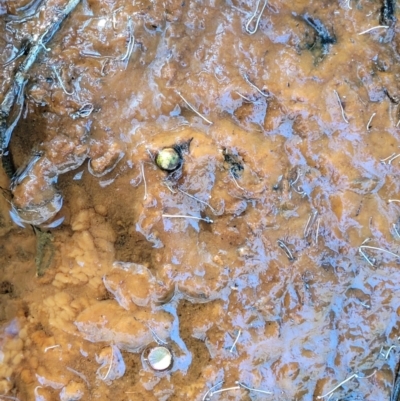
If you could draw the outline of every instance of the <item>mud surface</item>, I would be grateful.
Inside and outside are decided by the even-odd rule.
[[[399,357],[400,273],[400,207],[399,154],[400,36],[392,1],[270,1],[257,21],[264,3],[248,1],[85,1],[79,4],[30,69],[22,115],[9,146],[15,168],[28,167],[11,186],[5,171],[0,172],[0,250],[0,399],[27,400],[214,400],[315,400],[323,398],[333,400],[390,400]],[[36,9],[36,1],[0,1],[1,94],[9,88],[14,71],[25,55],[13,61],[25,40],[36,39],[65,4],[51,0]],[[173,366],[165,372],[154,372],[145,359],[150,347],[165,343],[173,355]],[[177,148],[183,163],[171,174],[156,167],[158,152],[168,146]]]

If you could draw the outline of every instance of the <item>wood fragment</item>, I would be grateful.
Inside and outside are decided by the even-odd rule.
[[[0,106],[0,156],[2,156],[8,147],[11,138],[12,132],[9,128],[7,120],[15,103],[18,96],[23,92],[24,86],[28,77],[28,73],[30,69],[35,62],[39,54],[43,48],[53,37],[60,27],[62,23],[66,18],[75,8],[81,0],[70,0],[64,9],[56,14],[56,18],[46,30],[36,41],[31,44],[28,53],[23,61],[18,67],[14,77],[10,86],[4,97],[3,101]]]

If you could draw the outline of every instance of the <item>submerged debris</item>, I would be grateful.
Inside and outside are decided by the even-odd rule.
[[[260,3],[260,0],[258,0],[256,6],[255,11],[246,24],[245,27],[246,32],[251,35],[255,34],[258,29],[259,24],[261,17],[268,2],[268,0],[264,0],[264,2],[259,13],[258,12]],[[255,23],[254,29],[251,29],[250,26],[257,15],[257,12],[258,16]]]
[[[392,22],[396,21],[395,14],[395,0],[383,0],[382,3],[381,12],[379,21],[381,25],[391,25]]]
[[[229,170],[232,175],[235,179],[239,179],[242,174],[244,170],[243,161],[241,157],[234,151],[228,151],[227,149],[223,149],[224,163],[224,167]]]
[[[53,243],[54,239],[53,235],[49,232],[43,232],[40,228],[32,227],[36,235],[36,254],[35,261],[37,276],[39,277],[43,276],[45,272],[50,266],[53,260],[55,251]]]
[[[94,108],[93,104],[91,103],[86,103],[77,111],[73,113],[70,115],[72,119],[82,118],[86,118],[87,117],[93,112]]]
[[[125,374],[125,364],[120,349],[115,345],[111,345],[110,347],[104,348],[101,352],[99,356],[96,355],[96,361],[101,365],[97,371],[97,377],[103,381],[110,382],[117,379],[121,377]]]
[[[337,40],[335,35],[329,32],[325,25],[318,19],[311,17],[307,12],[303,15],[298,16],[297,12],[291,14],[295,17],[299,17],[309,25],[313,29],[316,34],[311,44],[307,44],[306,47],[307,48],[314,53],[316,61],[317,62],[321,61],[329,52],[330,45],[336,44]]]
[[[335,44],[336,42],[336,38],[334,34],[331,34],[321,21],[312,17],[307,13],[302,16],[305,22],[314,29],[317,34],[317,35],[320,40],[322,46],[327,50],[326,46],[330,44]]]
[[[6,20],[16,22],[23,22],[30,18],[32,18],[38,11],[40,6],[43,1],[44,0],[34,0],[30,2],[29,2],[25,5],[21,7],[16,10],[17,14],[16,15],[8,14],[7,13]]]
[[[57,17],[42,35],[40,35],[36,42],[32,43],[25,59],[19,66],[10,87],[4,97],[3,101],[0,106],[0,156],[4,153],[8,146],[12,132],[8,132],[10,127],[15,128],[8,125],[7,120],[17,98],[23,90],[26,80],[26,76],[31,67],[35,62],[37,57],[41,50],[52,38],[59,28],[61,24],[69,14],[73,11],[80,1],[81,0],[70,0],[64,9],[57,13]]]

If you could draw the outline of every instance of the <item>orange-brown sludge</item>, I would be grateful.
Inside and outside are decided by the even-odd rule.
[[[98,2],[82,1],[41,53],[29,73],[23,113],[11,140],[10,151],[16,168],[28,165],[36,153],[40,155],[0,200],[0,398],[26,400],[282,400],[389,400],[397,370],[400,329],[399,264],[400,202],[399,182],[399,108],[399,29],[389,1],[269,2],[256,23],[265,2],[237,1]],[[11,14],[24,19],[24,1],[0,3],[1,63],[6,63],[16,56],[22,40],[42,33],[64,2],[50,0],[23,23],[10,19]],[[172,366],[157,372],[147,358],[156,346],[167,347],[172,354]],[[157,156],[162,149],[173,147],[183,160],[173,172],[157,167]],[[4,94],[22,57],[1,68],[0,92]],[[0,186],[9,189],[10,179],[1,171]]]

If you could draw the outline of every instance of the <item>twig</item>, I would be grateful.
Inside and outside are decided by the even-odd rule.
[[[34,153],[29,161],[26,165],[19,168],[12,177],[11,180],[10,189],[13,190],[18,185],[28,176],[32,169],[40,158],[43,156],[43,152],[34,152]]]
[[[361,245],[359,248],[359,251],[362,255],[367,261],[371,266],[375,266],[374,265],[363,251],[364,247],[365,249],[369,249],[378,250],[387,253],[398,258],[399,258],[399,255],[385,249],[378,247],[369,246],[365,245]]]
[[[178,90],[177,93],[190,109],[205,121],[209,124],[212,125],[213,123],[204,116],[193,107],[182,95]]]
[[[371,377],[376,373],[376,369],[371,375],[362,377],[355,373],[344,380],[337,385],[331,390],[325,394],[320,396],[315,397],[318,399],[320,399],[325,398],[331,394],[343,385],[354,378],[361,379],[366,379]]]
[[[179,192],[180,192],[192,199],[209,207],[211,211],[215,214],[217,214],[215,210],[211,205],[204,201],[184,191],[179,188],[177,188]]]
[[[53,349],[61,346],[58,344],[56,345],[50,346],[45,348],[44,351],[45,354],[48,350]]]
[[[12,123],[9,125],[4,134],[5,140],[7,146],[5,147],[8,147],[9,143],[10,142],[12,133],[19,121],[22,114],[24,101],[24,91],[27,81],[28,80],[24,80],[22,83],[20,88],[18,89],[19,91],[15,104],[19,106],[19,110],[17,115]]]
[[[208,394],[209,396],[209,393],[211,398],[212,394],[212,391],[217,387],[225,383],[223,382],[225,381],[221,381],[219,382],[213,386],[207,391],[202,400],[203,401],[209,400]]]
[[[268,97],[271,95],[265,93],[260,89],[253,83],[250,80],[247,73],[243,73],[242,75],[245,81],[258,92],[263,96],[267,98]]]
[[[241,387],[250,391],[259,392],[259,393],[268,394],[273,394],[273,393],[268,391],[257,389],[251,388],[247,386],[244,383],[237,381],[234,383],[238,385]]]
[[[65,87],[62,81],[61,77],[54,66],[52,66],[53,71],[59,83],[65,94],[69,95],[73,95],[75,93],[73,92],[68,92]]]
[[[362,35],[367,33],[373,30],[380,29],[388,29],[389,27],[390,26],[380,25],[378,26],[376,26],[368,29],[360,33],[358,33],[358,35]]]
[[[280,248],[284,251],[290,262],[294,260],[294,256],[293,255],[287,246],[282,240],[278,240],[277,243]]]
[[[387,164],[391,164],[393,160],[394,160],[399,157],[400,157],[400,154],[398,154],[394,156],[387,162]]]
[[[126,64],[125,69],[126,69],[129,62],[130,57],[132,53],[134,45],[134,39],[132,21],[130,16],[128,19],[129,42],[128,40],[128,43],[127,50],[124,56],[122,57],[121,57],[120,61],[125,61],[126,59]]]
[[[234,92],[241,97],[243,99],[250,103],[255,103],[250,99],[249,99],[243,95],[241,94],[237,91]]]
[[[142,199],[146,200],[147,198],[147,185],[145,176],[144,171],[144,167],[142,162],[141,165],[141,171],[143,179],[144,185],[144,189],[145,191],[144,198]]]
[[[339,106],[340,106],[343,120],[347,123],[349,123],[349,122],[346,117],[344,111],[343,107],[342,102],[338,93],[335,89],[334,92],[337,98]]]
[[[390,347],[384,356],[385,356],[385,359],[389,359],[388,358],[390,354],[391,350],[397,348],[397,346],[393,345],[391,346]]]
[[[400,234],[397,229],[396,224],[394,224],[392,225],[395,232],[398,237],[400,238]]]
[[[111,358],[109,367],[107,372],[105,376],[103,377],[105,378],[100,378],[104,381],[105,381],[110,373],[113,363],[114,356],[114,352],[113,345],[111,345]]]
[[[232,353],[234,348],[235,348],[235,346],[241,334],[241,330],[239,329],[237,336],[229,351]]]
[[[72,119],[81,118],[85,118],[87,117],[93,112],[94,108],[93,104],[91,103],[86,103],[76,112],[75,112],[70,115]]]
[[[399,157],[400,157],[400,152],[399,154],[391,153],[393,154],[385,158],[380,160],[381,163],[384,164],[389,164],[389,166],[392,162],[394,160]]]
[[[236,387],[231,387],[223,389],[218,390],[211,393],[210,392],[210,397],[211,397],[215,394],[224,392],[234,390],[240,389],[242,387],[238,386],[234,386]]]
[[[399,202],[400,204],[400,200],[394,199],[390,199],[389,198],[388,203],[397,202]]]
[[[247,191],[244,188],[239,185],[231,169],[229,170],[230,172],[230,174],[234,182],[237,187],[238,188],[244,191]]]
[[[90,384],[86,377],[83,373],[77,371],[69,367],[66,367],[66,369],[72,373],[76,374],[79,377],[83,380],[89,389],[91,388]]]
[[[368,131],[371,129],[371,123],[373,119],[376,114],[375,111],[371,116],[368,122],[366,127]]]
[[[383,159],[380,159],[380,162],[384,164],[385,164],[386,161],[395,155],[395,153],[392,153],[391,155]]]
[[[10,113],[15,101],[15,99],[26,79],[26,76],[29,70],[35,61],[43,46],[50,41],[66,17],[73,11],[80,1],[81,0],[70,0],[62,11],[56,14],[56,19],[44,33],[40,35],[37,41],[31,46],[27,55],[23,62],[19,66],[10,87],[6,93],[3,101],[0,106],[0,155],[2,155],[8,146],[7,136],[6,138],[7,125],[6,121]],[[11,133],[8,134],[11,138]]]
[[[315,209],[310,215],[307,222],[306,227],[305,225],[303,236],[304,234],[304,238],[307,238],[310,233],[311,229],[315,222],[318,213]]]
[[[147,326],[156,342],[160,345],[160,344],[164,345],[168,345],[169,344],[165,341],[159,338],[155,331],[153,330],[147,322],[142,322]]]
[[[210,224],[211,223],[213,223],[213,220],[209,219],[211,218],[205,217],[205,218],[193,216],[187,215],[176,215],[166,214],[162,214],[162,217],[173,218],[185,218],[198,220],[203,221]]]
[[[38,392],[39,387],[40,388],[44,388],[43,387],[38,385],[38,387],[37,385],[34,389],[34,394],[36,399],[40,399],[42,398]]]
[[[256,22],[254,30],[250,30],[249,27],[252,22],[254,19],[256,17],[260,2],[260,0],[258,0],[256,6],[256,8],[253,14],[246,24],[245,27],[246,32],[251,35],[253,35],[257,31],[261,17],[268,2],[268,0],[264,0],[264,2],[263,7],[262,7],[257,19]]]
[[[318,237],[319,235],[320,221],[322,219],[318,218],[317,223],[317,227],[315,237],[315,241],[318,246]]]
[[[113,11],[112,16],[112,20],[113,28],[115,31],[116,27],[116,19],[115,17],[117,12],[119,12],[122,8],[123,10],[123,6],[122,6],[117,9]]]

